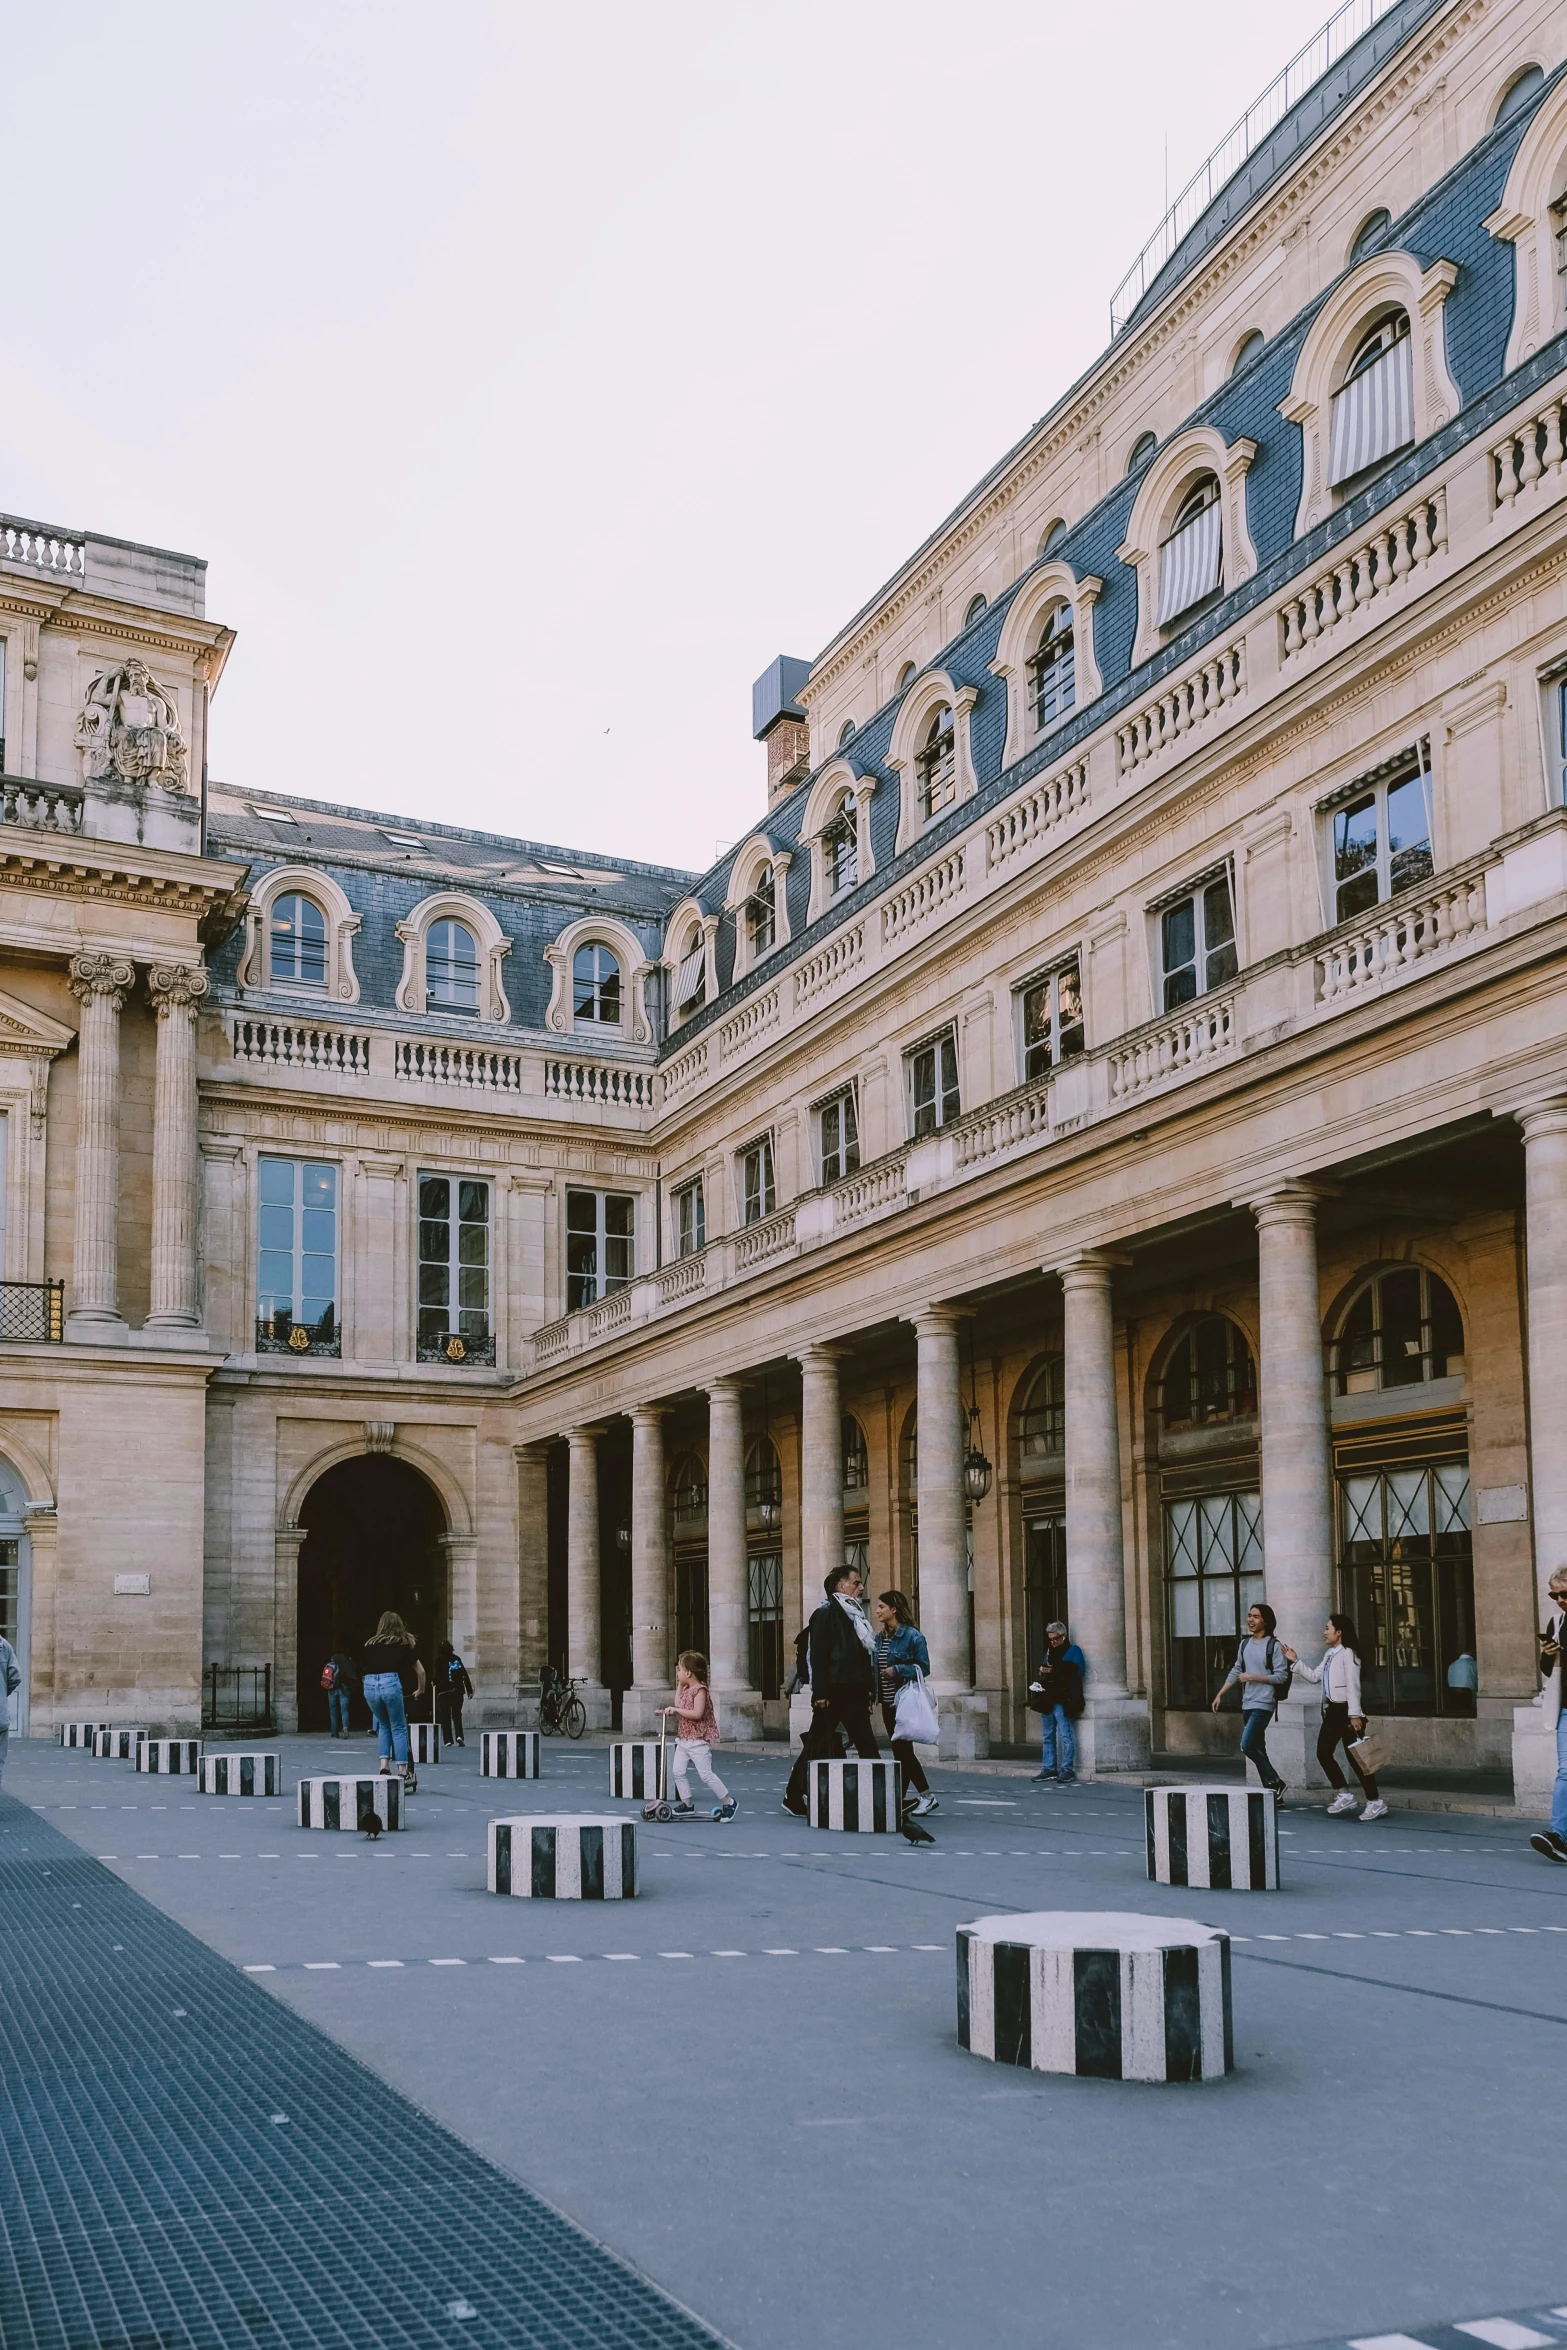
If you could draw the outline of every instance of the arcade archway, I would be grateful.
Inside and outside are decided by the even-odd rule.
[[[324,1730],[328,1725],[327,1699],[320,1685],[321,1668],[336,1649],[346,1650],[355,1660],[383,1610],[393,1609],[405,1619],[429,1671],[437,1643],[449,1632],[448,1568],[441,1540],[447,1529],[445,1511],[432,1485],[408,1463],[387,1455],[362,1455],[335,1464],[313,1484],[299,1512],[306,1531],[298,1562],[298,1717],[301,1730]],[[355,1695],[354,1721],[368,1722],[362,1699]]]

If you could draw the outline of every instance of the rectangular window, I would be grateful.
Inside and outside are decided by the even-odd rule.
[[[676,1226],[677,1255],[682,1258],[693,1255],[705,1246],[705,1205],[703,1180],[699,1177],[676,1191],[674,1198]]]
[[[1227,872],[1163,909],[1160,918],[1164,1010],[1171,1010],[1236,978],[1238,966],[1230,880]]]
[[[1434,872],[1427,773],[1419,770],[1378,784],[1332,813],[1333,915],[1335,923],[1343,922],[1409,889],[1428,883]]]
[[[749,957],[753,961],[772,950],[776,936],[776,880],[773,866],[766,866],[759,876],[744,909]]]
[[[676,1014],[680,1015],[700,1005],[706,998],[705,945],[700,942],[680,961],[674,983],[674,1003]]]
[[[270,1351],[339,1353],[336,1288],[338,1237],[338,1171],[332,1164],[263,1157],[259,1161],[257,1345]]]
[[[1067,1058],[1083,1052],[1085,1040],[1079,968],[1076,957],[1056,970],[1026,985],[1021,992],[1022,1041],[1025,1082],[1043,1077]]]
[[[1475,1711],[1475,1629],[1468,1465],[1462,1458],[1340,1475],[1341,1520],[1340,1603],[1354,1618],[1361,1638],[1362,1692],[1368,1714],[1471,1716]]]
[[[858,1169],[860,1162],[856,1101],[853,1089],[849,1087],[823,1104],[818,1114],[821,1182],[829,1184]]]
[[[835,898],[855,885],[858,878],[857,829],[852,808],[845,807],[822,834],[822,848],[828,893]]]
[[[764,1136],[740,1154],[741,1199],[743,1224],[751,1225],[772,1214],[776,1205],[773,1152],[771,1136]]]
[[[25,1675],[20,1622],[20,1540],[15,1537],[0,1538],[0,1635],[16,1653]],[[9,1697],[5,1726],[11,1730],[19,1727],[20,1701],[26,1694],[25,1678],[23,1688]]]
[[[567,1310],[575,1312],[628,1285],[634,1275],[635,1229],[635,1196],[574,1189],[567,1190]]]
[[[748,1559],[748,1620],[750,1685],[766,1698],[777,1698],[781,1692],[783,1676],[783,1589],[781,1556],[775,1552]]]
[[[955,1038],[950,1030],[907,1055],[906,1066],[912,1135],[917,1139],[953,1122],[960,1114]]]
[[[421,1172],[418,1179],[418,1272],[417,1351],[419,1360],[493,1360],[490,1321],[491,1190],[488,1181]]]
[[[1167,1501],[1164,1508],[1165,1564],[1169,1650],[1169,1702],[1174,1708],[1199,1709],[1212,1703],[1233,1664],[1248,1609],[1264,1598],[1260,1493],[1242,1491]]]

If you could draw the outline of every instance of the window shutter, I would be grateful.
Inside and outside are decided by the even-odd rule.
[[[1332,414],[1330,457],[1330,485],[1336,485],[1355,476],[1414,439],[1412,337],[1404,334],[1388,351],[1350,380],[1335,396]]]
[[[1165,542],[1161,555],[1160,590],[1157,624],[1162,627],[1212,592],[1219,585],[1222,545],[1220,504],[1216,501],[1197,514]]]
[[[705,979],[705,950],[700,944],[680,962],[677,972],[674,997],[676,1009],[681,1010],[702,993]]]

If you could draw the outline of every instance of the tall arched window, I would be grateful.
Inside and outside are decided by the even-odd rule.
[[[772,950],[776,937],[776,884],[774,867],[770,863],[763,866],[754,882],[744,910],[749,958],[753,960]]]
[[[1252,329],[1243,338],[1235,353],[1230,370],[1232,376],[1259,354],[1265,343],[1265,337],[1261,329]]]
[[[864,1432],[853,1415],[844,1415],[841,1420],[842,1479],[844,1490],[859,1493],[868,1489],[869,1481],[868,1449]]]
[[[970,601],[964,614],[964,627],[970,626],[988,609],[988,598],[982,593],[978,593]]]
[[[1331,1362],[1336,1392],[1343,1396],[1421,1386],[1465,1371],[1465,1343],[1461,1314],[1449,1289],[1439,1277],[1416,1265],[1379,1268],[1354,1295],[1340,1322]]]
[[[1029,664],[1029,683],[1035,729],[1041,730],[1072,709],[1075,697],[1075,643],[1072,608],[1067,604],[1058,605],[1047,617]]]
[[[1157,436],[1151,431],[1144,431],[1135,441],[1129,454],[1126,471],[1129,475],[1141,469],[1153,456],[1157,448]]]
[[[1068,526],[1064,518],[1058,517],[1049,524],[1042,536],[1038,552],[1041,557],[1049,555],[1065,538]]]
[[[1163,627],[1188,613],[1222,586],[1222,519],[1218,476],[1206,472],[1186,490],[1160,552],[1160,586],[1156,625]]]
[[[1025,1477],[1037,1472],[1042,1464],[1054,1462],[1064,1451],[1065,1409],[1065,1357],[1053,1356],[1042,1365],[1032,1383],[1019,1416],[1020,1468]]]
[[[475,1012],[479,1009],[479,950],[474,934],[465,924],[451,919],[441,919],[432,924],[426,939],[425,966],[427,1004],[445,1009]]]
[[[1175,1434],[1256,1417],[1258,1407],[1256,1369],[1244,1335],[1228,1317],[1214,1315],[1199,1321],[1182,1336],[1171,1354],[1160,1386],[1158,1406],[1161,1434]]]
[[[272,982],[324,990],[327,983],[327,925],[323,911],[310,897],[291,892],[274,900],[269,920],[269,975]]]
[[[853,738],[856,731],[856,721],[851,717],[845,720],[840,728],[837,740],[839,749],[843,747]]]
[[[913,680],[917,673],[917,664],[910,659],[901,665],[897,676],[895,690],[901,693]]]
[[[573,959],[573,993],[574,1021],[578,1024],[598,1024],[618,1027],[621,1022],[621,975],[619,960],[607,946],[590,942],[578,948]]]
[[[1386,208],[1377,208],[1370,213],[1358,229],[1350,247],[1348,261],[1350,266],[1356,265],[1380,243],[1391,226],[1391,216]]]
[[[1492,127],[1496,128],[1513,118],[1529,104],[1543,85],[1545,75],[1540,65],[1536,63],[1526,66],[1508,83],[1494,114]]]
[[[932,715],[917,757],[920,817],[927,822],[954,802],[956,790],[955,723],[951,706],[943,702]]]
[[[1415,439],[1413,351],[1409,313],[1402,308],[1390,311],[1362,335],[1351,356],[1341,388],[1333,396],[1329,474],[1330,485],[1339,489]]]
[[[858,879],[858,832],[853,803],[846,799],[821,833],[821,844],[825,882],[829,897],[836,897],[855,885]]]

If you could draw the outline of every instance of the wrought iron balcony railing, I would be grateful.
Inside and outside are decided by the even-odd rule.
[[[57,1343],[63,1340],[65,1313],[63,1280],[39,1283],[0,1282],[0,1340],[21,1343]]]

